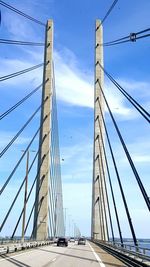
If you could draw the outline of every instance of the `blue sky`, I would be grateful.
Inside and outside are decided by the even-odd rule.
[[[93,99],[95,28],[95,20],[103,17],[113,1],[69,0],[29,0],[23,1],[13,0],[13,6],[44,22],[49,18],[54,20],[54,55],[59,125],[60,141],[60,148],[62,163],[62,174],[64,201],[64,206],[67,210],[67,231],[69,231],[69,218],[77,224],[84,235],[90,235],[91,192],[92,170],[93,126]],[[129,43],[118,46],[106,47],[104,51],[104,61],[105,67],[120,84],[148,110],[150,105],[149,50],[149,38],[140,40],[135,43]],[[127,145],[149,195],[150,195],[149,178],[150,155],[149,126],[116,90],[105,77],[105,88],[109,102]],[[120,0],[104,24],[104,42],[110,41],[144,29],[149,28],[149,16],[150,4],[149,0],[124,1]],[[125,193],[129,202],[129,206],[138,237],[150,237],[150,232],[149,228],[150,218],[135,181],[126,161],[106,109],[106,121],[112,137],[112,141],[121,174],[122,182],[125,187]],[[43,48],[20,47],[5,45],[0,45],[0,76],[41,63],[43,59]],[[2,20],[0,30],[1,38],[29,41],[44,41],[44,28],[37,25],[1,7]],[[42,69],[1,83],[0,112],[4,111],[22,97],[33,88],[40,84],[42,80]],[[1,122],[0,133],[0,146],[1,150],[14,134],[34,111],[40,103],[41,92],[38,92],[24,105]],[[20,150],[26,147],[38,126],[40,116],[37,116],[31,126],[21,136],[10,151],[6,153],[0,164],[1,170],[2,183],[4,182],[8,174],[21,154]],[[123,231],[123,236],[130,236],[116,180],[113,174],[113,181],[117,199]],[[7,207],[11,200],[10,190],[16,190],[20,177],[24,175],[25,161],[15,176],[3,198]],[[33,148],[37,148],[38,140],[34,141]],[[12,0],[6,2],[12,5]],[[116,230],[115,219],[113,224]],[[10,221],[14,219],[12,214]],[[144,224],[144,230],[140,227]],[[116,237],[118,234],[115,229]],[[5,207],[2,212],[5,213]]]

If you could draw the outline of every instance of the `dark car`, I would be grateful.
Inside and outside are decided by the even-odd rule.
[[[79,244],[84,245],[86,244],[86,239],[84,238],[79,238],[78,241],[78,245],[81,245]]]
[[[68,240],[66,238],[60,237],[62,238],[58,238],[57,245],[58,246],[68,246]]]

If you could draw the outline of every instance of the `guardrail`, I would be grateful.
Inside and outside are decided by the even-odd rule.
[[[11,253],[23,250],[37,247],[41,246],[50,245],[54,243],[54,241],[48,241],[50,240],[44,241],[28,241],[22,242],[18,240],[17,242],[14,240],[9,240],[9,241],[8,243],[8,239],[7,242],[4,242],[0,244],[0,255],[5,255],[3,254]]]
[[[120,243],[106,242],[97,240],[91,240],[98,245],[103,249],[107,251],[111,254],[119,258],[125,262],[125,261],[129,263],[130,261],[131,266],[150,266],[150,256],[146,255],[145,253],[146,249],[148,251],[150,251],[150,249],[148,248],[136,247],[132,245],[127,244],[123,245]],[[140,252],[142,251],[143,253]]]
[[[125,244],[125,242],[122,246],[122,244],[118,242],[116,243],[110,242],[111,244],[119,248],[120,248],[120,247],[130,251],[131,252],[135,252],[140,254],[141,255],[145,255],[150,256],[150,248],[148,248],[140,246],[137,247],[133,245],[129,244]]]
[[[1,238],[0,241],[0,245],[12,243],[21,243],[22,242],[21,238],[19,239],[20,238],[14,239],[16,238],[11,239],[7,238]],[[32,242],[37,242],[35,239],[26,239],[25,237],[24,242],[28,243],[27,242],[31,243]],[[44,242],[49,241],[47,242],[54,241],[54,239],[53,239],[49,239],[45,241]],[[44,240],[40,241],[38,242],[43,242],[43,241]]]

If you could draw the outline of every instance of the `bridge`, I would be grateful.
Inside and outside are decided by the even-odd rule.
[[[129,42],[136,46],[136,41],[150,36],[150,27],[109,42],[103,42],[103,24],[117,3],[115,0],[102,20],[97,19],[93,33],[95,32],[95,56],[94,71],[95,75],[93,89],[94,93],[93,144],[93,169],[91,201],[92,205],[91,216],[91,235],[85,237],[82,229],[74,222],[69,221],[69,230],[66,221],[66,210],[63,203],[63,180],[61,174],[61,164],[66,160],[60,156],[57,103],[57,91],[55,70],[56,66],[54,56],[54,22],[50,19],[45,23],[2,1],[0,3],[2,9],[1,16],[1,25],[3,21],[3,10],[13,13],[21,19],[26,19],[44,30],[45,38],[43,42],[39,42],[4,39],[0,39],[0,47],[22,47],[21,53],[24,53],[23,47],[40,47],[44,49],[44,61],[18,70],[16,61],[12,67],[16,71],[7,73],[7,68],[2,73],[0,79],[2,91],[1,101],[2,111],[0,115],[1,130],[5,133],[0,140],[1,147],[0,156],[1,160],[0,205],[0,266],[41,267],[52,266],[116,266],[150,266],[150,248],[139,238],[134,213],[137,203],[141,202],[144,210],[143,214],[149,216],[150,206],[150,197],[145,185],[144,176],[147,177],[148,168],[146,164],[139,171],[136,165],[136,161],[132,154],[124,137],[126,131],[131,129],[124,129],[124,125],[117,121],[116,113],[110,98],[109,91],[105,89],[104,75],[119,93],[132,108],[133,117],[139,118],[139,133],[149,129],[150,117],[147,107],[145,107],[118,81],[105,69],[103,52],[104,47],[120,45]],[[61,236],[69,240],[68,247],[58,247],[57,242]],[[132,199],[127,198],[127,189],[125,181],[130,184]],[[82,237],[86,239],[86,245],[79,245],[78,240]],[[124,228],[128,228],[129,235],[125,236]],[[29,86],[29,89],[20,91],[23,86]],[[12,128],[13,136],[6,135]],[[7,82],[10,89],[4,93]],[[132,129],[135,137],[137,129]],[[26,77],[31,74],[27,80],[19,77]],[[150,243],[150,236],[147,236],[147,242]],[[112,141],[115,135],[118,141]],[[136,143],[142,149],[142,144]],[[41,78],[41,83],[36,85]],[[16,93],[10,92],[11,88]],[[122,222],[122,212],[124,217]],[[31,89],[36,84],[35,88]]]

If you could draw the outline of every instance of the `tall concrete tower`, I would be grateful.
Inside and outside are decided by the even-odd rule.
[[[96,20],[96,27],[95,31],[96,35],[95,42],[95,77],[94,100],[94,137],[93,160],[93,176],[92,199],[92,220],[91,235],[93,239],[108,241],[108,232],[107,221],[106,217],[107,217],[106,213],[107,205],[106,200],[105,175],[104,170],[105,168],[104,155],[102,147],[102,141],[101,136],[105,137],[104,136],[104,130],[102,118],[102,114],[104,113],[104,103],[100,87],[100,85],[103,89],[104,81],[104,74],[98,63],[99,62],[103,67],[103,46],[101,45],[103,42],[103,31],[102,26],[100,20]]]
[[[49,192],[50,166],[50,157],[51,135],[51,123],[52,125],[51,118],[52,103],[53,85],[53,61],[52,63],[53,55],[53,20],[48,20],[46,28],[45,52],[44,65],[43,85],[42,98],[41,119],[41,125],[39,145],[38,169],[38,174],[36,192],[36,202],[34,218],[33,237],[37,240],[44,240],[48,238],[48,214]]]

